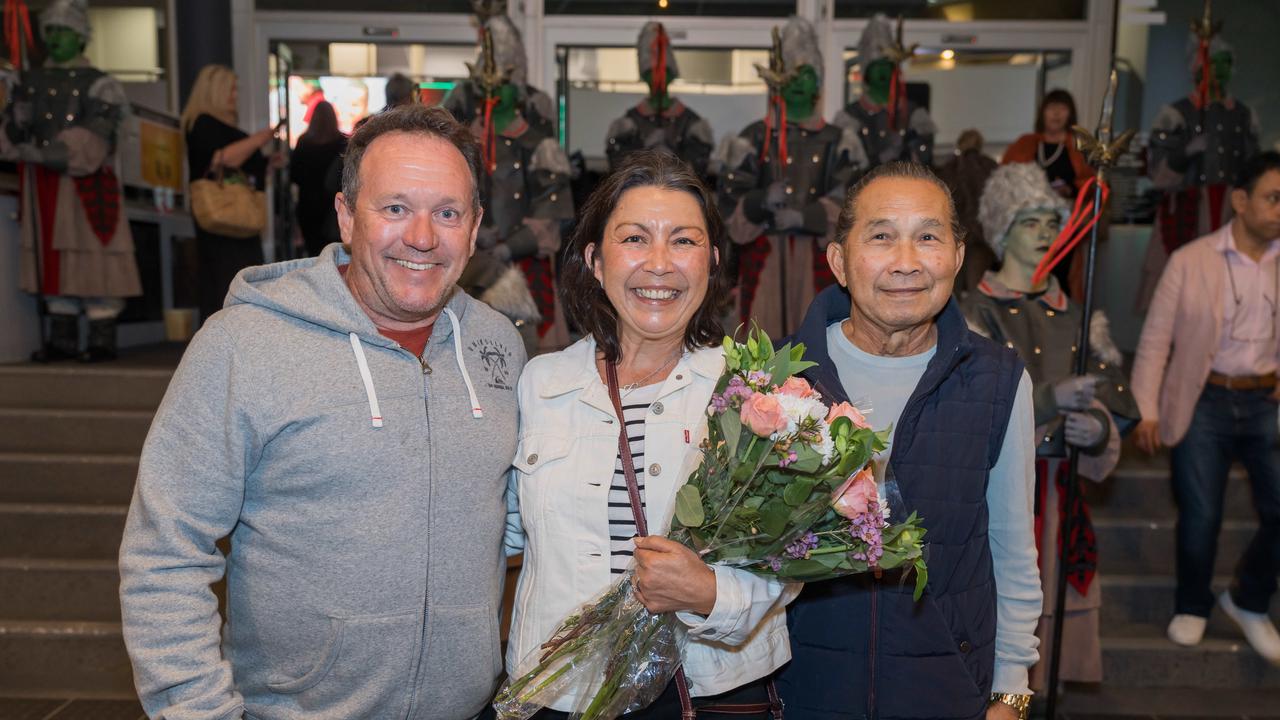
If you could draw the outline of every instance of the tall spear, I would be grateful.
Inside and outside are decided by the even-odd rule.
[[[1118,75],[1113,65],[1110,74],[1108,90],[1104,100],[1096,136],[1081,126],[1073,126],[1077,147],[1097,170],[1096,176],[1082,188],[1072,217],[1033,275],[1033,284],[1044,278],[1056,263],[1068,256],[1085,232],[1090,232],[1086,258],[1083,314],[1075,361],[1075,376],[1086,376],[1089,353],[1090,330],[1094,304],[1098,225],[1109,191],[1105,181],[1110,169],[1126,150],[1135,133],[1133,128],[1113,136],[1114,105],[1118,86]],[[1056,716],[1067,586],[1067,562],[1075,527],[1074,517],[1070,510],[1077,503],[1080,493],[1078,470],[1080,449],[1070,447],[1064,518],[1060,531],[1059,551],[1051,651],[1048,680],[1047,718],[1053,720]],[[1084,207],[1082,201],[1091,188],[1093,192],[1092,205]],[[1086,214],[1093,216],[1085,223]]]
[[[783,51],[781,29],[776,26],[772,30],[772,41],[767,68],[759,64],[755,65],[758,73],[768,87],[769,99],[765,121],[765,135],[760,157],[761,163],[769,162],[770,146],[775,134],[777,153],[770,177],[772,181],[779,181],[785,170],[788,157],[787,146],[786,107],[782,89],[798,74],[799,68],[787,68]],[[788,306],[786,289],[788,278],[786,257],[787,252],[778,252],[780,286],[782,290],[780,299],[783,327],[788,327]]]

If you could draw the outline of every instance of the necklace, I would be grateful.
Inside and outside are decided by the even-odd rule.
[[[638,380],[621,387],[620,394],[624,397],[639,387],[643,386],[645,382],[672,365],[681,357],[683,353],[679,352],[653,371]]]
[[[1053,164],[1061,155],[1064,151],[1066,146],[1065,138],[1063,142],[1058,144],[1056,149],[1052,155],[1047,160],[1044,153],[1046,143],[1041,140],[1037,145],[1037,160],[1040,167],[1046,168]]]

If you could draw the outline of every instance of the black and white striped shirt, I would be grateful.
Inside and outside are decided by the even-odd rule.
[[[634,537],[637,531],[631,506],[620,451],[615,462],[615,468],[608,496],[608,510],[611,562],[611,573],[616,574],[624,573],[630,566],[634,553]],[[645,494],[644,453],[645,419],[650,406],[660,390],[662,382],[637,388],[622,398],[624,420],[636,474],[637,483],[643,509]]]

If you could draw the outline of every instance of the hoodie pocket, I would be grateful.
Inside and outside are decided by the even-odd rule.
[[[488,603],[462,606],[432,606],[429,610],[429,628],[423,677],[421,684],[425,701],[422,706],[432,708],[433,717],[467,717],[481,711],[496,689],[496,681],[502,670],[496,612]]]
[[[335,712],[345,716],[399,716],[407,710],[414,663],[418,653],[421,613],[416,611],[390,615],[342,617],[331,617],[328,635],[314,653],[315,659],[308,670],[297,677],[278,676],[266,684],[275,693],[292,696],[300,710]]]

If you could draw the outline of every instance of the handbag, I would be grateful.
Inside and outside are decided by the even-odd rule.
[[[238,238],[247,238],[259,235],[266,226],[266,194],[251,187],[242,173],[235,171],[240,177],[240,182],[227,182],[219,156],[215,155],[212,165],[217,166],[216,175],[211,167],[210,174],[215,175],[212,179],[208,176],[190,183],[191,207],[197,226],[210,233]]]
[[[638,535],[647,536],[647,522],[643,511],[633,457],[631,453],[619,388],[616,363],[612,361],[606,361],[605,368],[609,395],[619,422],[619,455],[627,486],[629,502]],[[744,715],[770,711],[773,720],[783,720],[783,708],[772,677],[767,682],[768,702],[754,703],[722,703],[694,708],[686,677],[682,667],[676,669],[674,678],[681,704],[681,720],[696,720],[698,711],[732,715]]]

